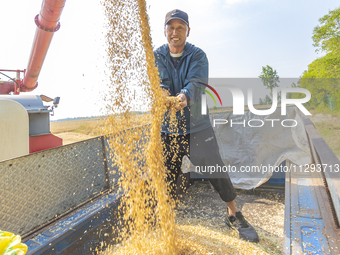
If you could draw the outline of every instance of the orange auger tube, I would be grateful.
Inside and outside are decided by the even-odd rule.
[[[34,40],[32,47],[31,52],[25,76],[21,85],[21,91],[26,92],[34,90],[38,86],[37,80],[41,69],[51,41],[53,36],[54,32],[58,31],[60,27],[59,19],[64,6],[66,0],[43,0],[41,9],[40,14],[35,17],[35,22],[37,26],[36,32]]]

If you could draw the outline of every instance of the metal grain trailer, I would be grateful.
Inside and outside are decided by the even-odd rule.
[[[326,143],[317,131],[309,118],[304,117],[304,123],[307,136],[312,157],[312,165],[297,166],[291,163],[289,165],[291,170],[286,174],[285,193],[285,225],[284,229],[285,235],[285,243],[284,254],[340,254],[340,230],[339,226],[340,206],[340,161]]]
[[[42,101],[52,101],[46,96],[20,96],[19,92],[30,91],[37,87],[37,79],[54,32],[59,29],[59,18],[66,0],[44,0],[40,14],[36,16],[37,31],[27,69],[23,71],[2,69],[1,71],[14,71],[18,75],[11,82],[0,82],[0,94],[6,95],[0,98],[0,136],[1,140],[0,149],[0,202],[0,229],[21,235],[28,246],[28,254],[93,254],[94,250],[104,248],[114,237],[113,228],[119,228],[120,224],[117,217],[120,194],[116,192],[119,170],[112,168],[111,151],[108,145],[108,138],[100,137],[64,146],[61,140],[49,132],[49,114],[58,103],[58,98],[52,99],[53,105],[45,106]],[[340,254],[339,248],[340,238],[339,228],[340,200],[339,161],[307,117],[303,119],[313,163],[308,165],[298,166],[286,161],[291,170],[285,174],[285,254]],[[20,78],[20,73],[24,73],[24,79]]]

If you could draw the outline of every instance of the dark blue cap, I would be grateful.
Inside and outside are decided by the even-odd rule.
[[[166,26],[168,22],[173,19],[179,19],[185,22],[188,26],[189,27],[188,15],[187,13],[182,11],[178,9],[176,9],[167,13],[165,19],[165,24]]]

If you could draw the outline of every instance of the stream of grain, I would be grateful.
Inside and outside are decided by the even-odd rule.
[[[105,133],[114,134],[110,140],[110,146],[113,152],[112,156],[121,174],[119,182],[120,188],[125,194],[122,199],[120,216],[124,226],[118,233],[118,245],[111,246],[102,253],[103,255],[118,254],[249,254],[267,254],[252,244],[243,241],[232,235],[225,235],[200,226],[180,225],[175,225],[175,203],[168,193],[168,185],[166,181],[166,170],[163,163],[161,138],[160,134],[163,117],[166,111],[165,98],[162,93],[157,69],[155,65],[145,0],[102,0],[107,20],[107,36],[106,34],[108,60],[107,65],[110,72],[110,83],[106,94],[107,110],[110,114],[106,121],[106,129]],[[138,127],[131,127],[130,123],[134,123],[136,109],[147,112],[146,116],[152,120],[150,125]]]

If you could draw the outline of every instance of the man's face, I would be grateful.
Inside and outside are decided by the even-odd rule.
[[[165,27],[165,31],[164,32],[170,47],[179,48],[184,47],[186,40],[187,36],[189,36],[190,29],[185,22],[179,19],[174,19],[169,21]]]

